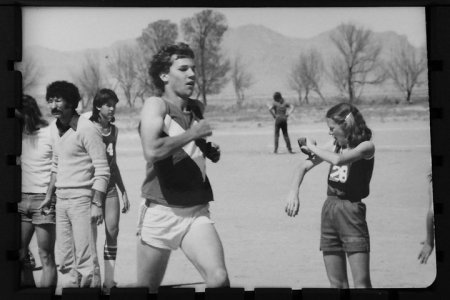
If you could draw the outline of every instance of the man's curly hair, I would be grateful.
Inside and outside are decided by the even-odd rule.
[[[47,86],[46,97],[47,102],[51,98],[61,98],[65,100],[72,108],[74,110],[76,109],[81,98],[78,88],[72,83],[65,81],[55,81]]]

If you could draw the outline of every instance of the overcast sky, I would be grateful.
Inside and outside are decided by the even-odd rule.
[[[142,31],[149,23],[162,19],[168,19],[179,25],[182,18],[191,17],[205,8],[67,8],[23,7],[23,46],[37,45],[57,50],[68,51],[108,46],[116,41],[138,37]],[[391,31],[406,35],[411,43],[416,46],[422,46],[426,43],[425,9],[420,7],[412,8],[390,8],[212,8],[225,14],[229,27],[234,28],[243,25],[252,24],[265,26],[288,37],[309,38],[335,27],[341,23],[352,21],[376,32]]]

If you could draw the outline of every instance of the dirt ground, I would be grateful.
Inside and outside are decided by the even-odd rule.
[[[209,139],[221,145],[222,159],[216,164],[209,163],[207,167],[209,176],[215,195],[215,201],[211,203],[211,213],[224,246],[226,261],[232,287],[242,287],[249,290],[259,287],[319,288],[329,286],[319,247],[320,225],[320,210],[326,195],[326,175],[328,166],[324,163],[307,174],[300,192],[301,204],[299,215],[290,219],[284,212],[285,201],[293,172],[304,156],[296,147],[296,139],[301,136],[315,137],[319,144],[328,140],[326,124],[290,125],[289,131],[296,154],[288,155],[281,137],[279,155],[273,155],[273,135],[271,122],[258,125],[216,125],[214,135]],[[425,237],[425,218],[428,200],[426,175],[430,167],[430,138],[428,122],[423,121],[385,122],[368,123],[373,131],[376,148],[375,163],[370,196],[364,200],[367,206],[367,218],[371,239],[371,275],[373,288],[415,288],[426,287],[434,281],[436,268],[434,252],[427,265],[422,265],[416,260],[421,247],[420,243]],[[132,287],[136,281],[136,238],[135,233],[140,196],[140,187],[143,180],[145,165],[137,131],[129,130],[120,133],[117,149],[119,166],[131,201],[131,210],[126,214],[121,214],[116,276],[119,287]],[[180,251],[174,251],[162,285],[170,285],[195,287],[198,292],[204,291],[203,279]],[[105,230],[100,226],[98,240],[98,249],[101,265]],[[39,263],[35,241],[33,240],[31,249]],[[36,280],[41,276],[40,271],[35,271]]]

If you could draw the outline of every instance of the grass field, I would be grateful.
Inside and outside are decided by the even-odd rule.
[[[320,210],[326,194],[326,176],[328,166],[324,163],[310,172],[305,179],[300,192],[301,205],[299,215],[294,218],[288,218],[284,211],[285,200],[293,172],[304,156],[297,148],[295,156],[287,153],[281,138],[279,155],[273,155],[272,122],[262,121],[258,126],[253,123],[230,123],[226,125],[215,122],[215,134],[209,139],[221,145],[222,159],[216,164],[208,163],[208,172],[215,196],[215,201],[211,203],[211,214],[223,242],[227,266],[232,286],[251,290],[257,287],[290,287],[294,289],[329,286],[319,247],[320,225]],[[374,133],[374,142],[376,146],[375,164],[370,196],[364,200],[367,206],[367,218],[371,239],[371,275],[374,288],[399,288],[426,287],[434,281],[436,269],[434,253],[427,265],[420,265],[417,258],[425,232],[425,218],[428,200],[426,175],[430,166],[430,144],[429,123],[425,120],[402,122],[378,121],[368,122]],[[140,196],[140,187],[144,177],[145,165],[138,136],[135,130],[125,130],[119,135],[118,150],[118,162],[131,202],[131,211],[121,215],[116,277],[119,287],[133,287],[136,280],[136,238],[135,233]],[[197,291],[203,291],[204,287],[201,277],[180,251],[174,251],[171,257],[163,285],[194,286]],[[299,136],[312,136],[320,143],[329,139],[325,123],[312,122],[308,123],[291,121],[289,130],[293,145]],[[100,227],[98,239],[98,252],[102,253],[104,238],[103,226]],[[39,265],[35,240],[30,246]],[[35,276],[40,277],[40,271],[35,271]]]

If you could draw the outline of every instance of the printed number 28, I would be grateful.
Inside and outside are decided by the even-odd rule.
[[[342,165],[344,166],[333,166],[331,171],[330,174],[330,180],[337,182],[345,183],[347,179],[348,175],[348,166],[346,165]]]
[[[107,153],[111,156],[115,155],[114,154],[113,145],[112,143],[109,143],[106,149]]]

